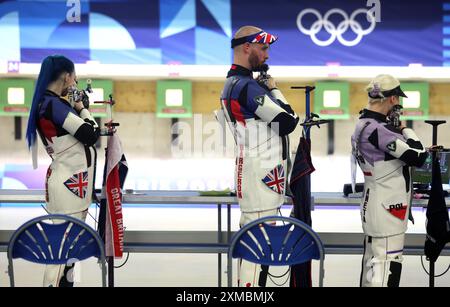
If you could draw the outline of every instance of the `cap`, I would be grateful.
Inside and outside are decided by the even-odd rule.
[[[400,83],[398,79],[390,75],[386,74],[382,74],[375,77],[369,84],[366,88],[369,98],[384,98],[392,96],[396,96],[407,97],[400,87]]]
[[[268,33],[264,31],[260,31],[260,32],[246,36],[234,39],[231,40],[231,48],[233,48],[239,45],[246,43],[246,42],[253,43],[272,44],[279,38],[276,36]]]

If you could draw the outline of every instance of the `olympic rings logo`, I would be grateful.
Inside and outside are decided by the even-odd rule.
[[[303,10],[298,14],[296,22],[299,30],[303,33],[310,36],[312,41],[319,46],[325,47],[330,45],[337,39],[342,45],[350,47],[357,45],[362,40],[363,36],[371,33],[376,28],[376,19],[369,9],[362,8],[355,10],[349,17],[347,13],[341,9],[335,8],[328,11],[323,17],[319,11],[311,8],[308,8]],[[318,19],[311,25],[310,29],[305,28],[302,23],[302,18],[308,14],[314,14]],[[369,27],[365,29],[354,19],[360,14],[366,14],[368,22],[370,23]],[[334,14],[340,15],[343,17],[343,21],[336,26],[331,22],[329,21],[329,17]],[[353,40],[347,40],[342,35],[350,28],[358,36]],[[331,36],[326,40],[321,40],[316,36],[322,29],[323,27]]]

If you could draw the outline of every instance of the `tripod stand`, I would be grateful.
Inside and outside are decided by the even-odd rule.
[[[108,118],[104,128],[100,131],[102,136],[107,136],[107,145],[105,149],[105,163],[103,176],[102,195],[100,204],[99,232],[105,243],[105,249],[108,266],[108,287],[114,287],[114,257],[122,257],[123,251],[123,241],[124,231],[122,209],[122,189],[125,179],[127,171],[126,163],[121,144],[116,134],[116,128],[120,124],[113,121],[112,114],[112,108],[114,101],[111,94],[109,101],[95,102],[106,104]]]

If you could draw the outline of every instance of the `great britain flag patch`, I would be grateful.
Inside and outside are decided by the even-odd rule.
[[[83,172],[80,172],[73,175],[67,180],[63,184],[74,194],[80,198],[85,198],[86,194],[87,194],[88,184],[88,172],[87,171]]]
[[[283,194],[285,189],[285,174],[284,167],[280,164],[268,173],[264,179],[261,180],[267,185],[265,186],[267,186],[274,191],[279,194]]]

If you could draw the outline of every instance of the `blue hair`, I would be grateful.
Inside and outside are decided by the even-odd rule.
[[[59,55],[53,55],[45,58],[42,62],[38,78],[36,84],[29,116],[26,136],[29,148],[35,143],[37,134],[36,133],[36,127],[38,115],[39,104],[49,84],[57,80],[62,73],[74,73],[74,63],[66,57]]]

